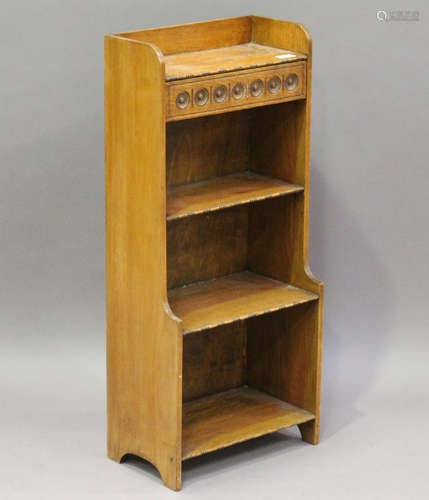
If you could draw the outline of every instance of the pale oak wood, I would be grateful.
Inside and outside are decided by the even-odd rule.
[[[221,19],[171,26],[134,31],[119,34],[119,36],[153,44],[165,55],[177,53],[202,50],[245,43],[251,41],[252,31],[252,16]]]
[[[317,332],[319,303],[314,301],[299,305],[286,311],[279,311],[269,315],[250,318],[247,322],[247,348],[248,384],[258,389],[306,410],[314,414],[318,411],[317,389],[318,385],[318,337],[314,333]],[[315,426],[314,421],[306,427]]]
[[[180,323],[169,310],[166,293],[165,156],[163,66],[156,51],[149,45],[113,37],[105,37],[106,86],[105,91],[106,138],[106,255],[108,452],[110,457],[118,461],[130,452],[151,461],[158,469],[165,484],[173,489],[181,489],[181,423],[182,407],[181,384],[182,338]]]
[[[170,121],[222,113],[280,103],[304,99],[306,94],[306,64],[302,62],[275,65],[271,65],[257,70],[244,70],[223,74],[180,80],[168,83],[168,99],[167,120]],[[227,88],[226,99],[222,102],[216,102],[214,95],[215,89],[222,84]],[[176,98],[185,91],[190,97],[189,105],[183,109],[179,108],[176,103]],[[196,93],[202,89],[206,89],[208,93],[207,103],[203,106],[198,105],[195,99]],[[251,83],[260,79],[263,83],[263,89],[260,95],[254,97],[250,91]],[[269,84],[272,77],[280,79],[281,83],[279,91],[273,94],[269,90]],[[294,75],[298,78],[296,87],[291,90],[286,87],[285,82],[289,75]],[[243,98],[235,99],[233,95],[233,89],[236,84],[244,85]]]
[[[184,334],[206,329],[274,311],[317,299],[317,295],[312,293],[257,274],[245,271],[209,281],[197,283],[179,288],[170,290],[168,294],[170,304],[173,311],[183,322]]]
[[[224,210],[211,212],[197,216],[181,218],[168,222],[167,227],[167,260],[168,274],[167,283],[169,289],[175,288],[195,282],[209,280],[242,271],[247,268],[248,256],[248,234],[249,230],[248,219],[249,205],[241,205]]]
[[[249,387],[243,387],[195,400],[184,404],[183,411],[183,436],[182,455],[184,460],[234,444],[314,419],[314,414]]]
[[[252,172],[245,172],[222,177],[217,177],[211,180],[167,189],[167,221],[188,216],[222,209],[230,207],[302,191],[304,187],[290,184],[278,179],[258,175]]]
[[[208,395],[218,393],[235,387],[239,387],[246,384],[247,376],[246,358],[247,326],[245,321],[240,321],[224,325],[205,331],[203,335],[198,332],[184,336],[183,343],[183,401],[185,402]]]
[[[280,49],[250,42],[248,43],[226,47],[174,54],[165,57],[165,63],[166,81],[170,81],[208,75],[215,75],[222,73],[252,68],[259,68],[264,66],[285,64],[289,62],[293,62],[306,59],[305,54]]]
[[[257,43],[264,44],[294,51],[306,53],[307,57],[306,99],[302,106],[298,106],[296,110],[296,163],[296,179],[304,179],[303,215],[300,219],[296,233],[296,257],[291,267],[292,283],[298,286],[314,292],[319,296],[316,327],[314,331],[315,341],[314,349],[316,354],[314,364],[316,375],[315,389],[313,393],[316,419],[312,425],[305,425],[300,428],[303,439],[313,444],[317,444],[319,439],[322,344],[322,336],[324,289],[323,283],[316,279],[312,273],[308,261],[309,217],[310,183],[310,129],[312,97],[311,93],[312,71],[312,39],[308,31],[303,25],[286,21],[271,19],[259,16],[252,16],[252,39]],[[288,180],[294,182],[300,183],[299,180]]]
[[[249,112],[246,110],[232,113],[225,113],[176,122],[167,122],[166,127],[166,154],[167,186],[169,187],[206,180],[215,177],[228,175],[249,169],[250,158],[249,135]]]
[[[190,428],[182,419],[182,363],[186,360],[185,408],[194,403],[193,398],[245,383],[273,393],[286,405],[292,403],[311,414],[311,418],[290,420],[288,425],[298,424],[304,440],[317,444],[319,437],[321,346],[323,307],[323,285],[313,277],[308,265],[308,221],[311,83],[311,38],[303,25],[253,16],[133,32],[106,38],[106,232],[108,371],[108,454],[118,462],[129,452],[151,461],[158,468],[166,485],[180,490],[181,478],[182,445],[187,441],[183,436]],[[294,103],[282,104],[248,99],[239,113],[240,120],[223,119],[227,112],[240,108],[213,107],[191,116],[187,123],[208,119],[207,125],[218,125],[214,130],[202,122],[186,128],[182,117],[168,115],[173,91],[184,85],[217,83],[227,76],[223,73],[166,83],[165,59],[176,53],[208,50],[250,43],[305,54],[306,61],[275,65],[286,69],[295,64],[303,69],[303,87],[299,95],[288,96],[284,101],[295,99]],[[233,323],[186,335],[187,353],[183,354],[183,323],[170,309],[167,296],[167,282],[189,283],[204,272],[208,279],[230,269],[256,270],[281,282],[281,288],[287,282],[312,296],[311,300],[277,312],[255,316],[255,308],[243,322],[234,316]],[[303,186],[302,192],[170,221],[168,243],[166,239],[166,185],[172,186],[242,171],[250,168],[255,173]],[[198,422],[198,438],[203,441],[213,428],[209,406]],[[263,69],[228,72],[228,77],[236,81],[272,71],[265,65]],[[182,227],[196,247],[214,249],[209,254],[178,244]],[[232,444],[230,433],[219,432],[216,448]],[[212,244],[213,236],[205,230],[203,217],[208,220],[216,238],[225,238],[225,243]],[[247,434],[236,431],[244,440],[258,435],[257,427],[251,425]],[[270,415],[262,412],[261,427],[267,432]],[[283,357],[273,350],[274,345],[289,351]],[[195,361],[204,357],[206,348],[211,354],[201,366]],[[210,379],[211,367],[219,376],[219,383]],[[214,335],[206,341],[193,340],[199,335]],[[220,164],[207,162],[207,157],[218,157]],[[226,370],[212,364],[223,359]],[[255,124],[262,128],[267,134],[256,134]],[[275,213],[279,210],[291,210],[289,216]],[[272,338],[260,337],[261,332],[271,332]],[[273,162],[264,162],[264,149]]]
[[[312,57],[312,41],[310,33],[302,24],[288,21],[274,19],[261,16],[252,15],[252,40],[254,43],[276,47],[282,49],[304,54],[308,57]]]

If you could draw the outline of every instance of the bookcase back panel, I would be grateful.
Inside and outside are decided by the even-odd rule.
[[[233,208],[171,221],[167,225],[167,287],[172,288],[198,281],[206,280],[244,270],[247,263],[248,206],[239,206]]]
[[[259,174],[280,179],[293,184],[304,185],[305,181],[305,113],[305,101],[299,101],[265,106],[255,109],[245,110],[167,123],[166,128],[167,141],[166,156],[167,187],[196,182],[247,170],[251,170]]]
[[[320,391],[318,375],[321,344],[321,339],[314,333],[317,328],[319,317],[319,302],[315,302],[299,305],[293,308],[254,318],[247,319],[247,367],[248,385],[267,392],[280,399],[291,403],[313,413],[317,410]]]
[[[246,323],[242,321],[210,329],[203,334],[197,333],[184,335],[183,348],[183,400],[188,401],[196,398],[237,387],[245,384],[246,374]]]
[[[242,17],[198,22],[175,26],[169,26],[144,30],[132,31],[118,34],[120,36],[135,40],[146,42],[154,44],[161,50],[164,55],[222,47],[249,42],[252,38],[252,16],[244,16]]]
[[[199,181],[246,170],[249,166],[249,111],[243,111],[217,115],[175,122],[167,123],[166,128],[167,139],[166,158],[167,186],[175,186]]]
[[[303,230],[302,213],[304,209],[304,197],[302,192],[265,200],[249,204],[174,220],[167,223],[167,285],[169,289],[192,283],[211,279],[242,271],[247,270],[288,283],[295,284],[294,270],[302,264],[302,242],[300,236]]]
[[[305,112],[305,102],[291,102],[258,108],[253,111],[250,129],[251,169],[259,174],[278,178],[294,184],[305,185],[305,161],[303,145],[306,131],[304,126]]]
[[[301,258],[302,243],[298,237],[302,228],[301,216],[304,209],[304,200],[302,192],[291,195],[272,199],[250,206],[249,217],[248,250],[248,268],[254,272],[289,283],[294,284],[293,270]]]

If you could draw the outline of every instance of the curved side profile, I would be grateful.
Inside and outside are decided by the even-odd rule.
[[[294,173],[287,180],[304,186],[304,199],[294,207],[297,212],[294,242],[296,246],[288,280],[292,284],[317,294],[319,298],[316,305],[300,327],[300,334],[303,338],[302,345],[297,347],[294,355],[300,357],[305,351],[305,371],[302,375],[305,385],[304,390],[295,392],[292,386],[286,380],[283,389],[276,388],[274,392],[278,397],[282,396],[288,401],[298,405],[315,414],[315,420],[299,425],[303,440],[317,445],[319,438],[322,337],[323,309],[323,301],[324,285],[313,276],[308,263],[309,192],[310,186],[310,136],[312,69],[312,41],[310,33],[302,24],[253,16],[253,40],[258,43],[295,51],[307,54],[307,99],[296,104],[294,122],[296,142],[296,161]]]
[[[312,40],[307,30],[300,24],[254,16],[247,16],[105,36],[107,362],[108,456],[119,463],[129,453],[151,462],[158,470],[165,485],[174,490],[181,489],[182,460],[296,424],[304,440],[315,445],[319,439],[323,285],[313,277],[308,262]],[[253,83],[259,82],[262,94],[250,96]],[[226,99],[216,102],[216,89],[222,86]],[[287,82],[294,76],[295,88]],[[233,94],[238,84],[242,92]]]
[[[166,289],[165,162],[164,99],[163,87],[164,71],[160,53],[152,45],[107,35],[105,42],[106,89],[105,93],[106,133],[106,250],[107,304],[107,359],[108,453],[111,458],[119,462],[125,454],[139,455],[157,467],[165,484],[173,489],[181,489],[181,418],[182,408],[181,385],[182,331],[180,323],[172,314],[167,304]]]

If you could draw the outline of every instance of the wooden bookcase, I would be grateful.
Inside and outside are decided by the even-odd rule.
[[[320,377],[323,285],[312,276],[307,263],[311,84],[311,37],[301,24],[251,16],[111,35],[105,38],[107,297],[108,455],[118,462],[130,453],[154,463],[168,488],[180,489],[182,460],[297,424],[305,441],[317,444],[319,431]]]

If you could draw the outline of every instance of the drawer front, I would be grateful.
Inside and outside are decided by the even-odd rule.
[[[167,121],[175,120],[259,106],[266,104],[306,98],[306,62],[265,68],[264,70],[253,70],[231,74],[191,80],[185,83],[172,83],[167,85]]]

